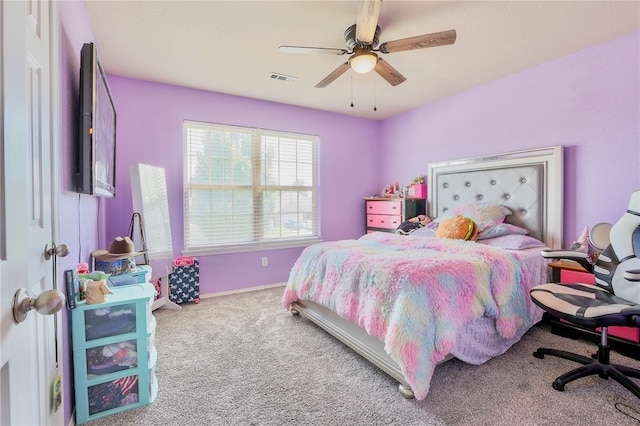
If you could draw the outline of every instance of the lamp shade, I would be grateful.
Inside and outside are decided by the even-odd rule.
[[[349,64],[352,70],[359,73],[367,73],[374,69],[376,65],[378,60],[378,56],[370,51],[356,52],[349,60]]]

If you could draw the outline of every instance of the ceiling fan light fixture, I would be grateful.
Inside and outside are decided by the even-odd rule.
[[[375,67],[378,61],[378,56],[374,53],[370,51],[364,51],[355,53],[350,59],[349,64],[353,71],[364,74],[372,71]]]

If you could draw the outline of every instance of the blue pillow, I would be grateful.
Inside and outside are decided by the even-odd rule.
[[[494,225],[486,228],[479,232],[478,239],[479,240],[498,237],[500,236],[512,234],[521,235],[526,235],[530,232],[528,230],[511,224],[505,223]]]

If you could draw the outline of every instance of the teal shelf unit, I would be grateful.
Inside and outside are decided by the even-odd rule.
[[[156,289],[150,283],[142,283],[109,288],[112,292],[103,303],[91,304],[81,301],[72,312],[74,379],[76,402],[76,424],[82,424],[91,420],[151,404],[157,395],[158,387],[155,372],[157,353],[154,343],[156,322],[151,309]]]

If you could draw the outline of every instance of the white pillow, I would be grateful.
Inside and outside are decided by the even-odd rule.
[[[547,247],[544,243],[532,237],[525,235],[510,234],[478,241],[480,243],[499,248],[517,250],[540,247]]]

